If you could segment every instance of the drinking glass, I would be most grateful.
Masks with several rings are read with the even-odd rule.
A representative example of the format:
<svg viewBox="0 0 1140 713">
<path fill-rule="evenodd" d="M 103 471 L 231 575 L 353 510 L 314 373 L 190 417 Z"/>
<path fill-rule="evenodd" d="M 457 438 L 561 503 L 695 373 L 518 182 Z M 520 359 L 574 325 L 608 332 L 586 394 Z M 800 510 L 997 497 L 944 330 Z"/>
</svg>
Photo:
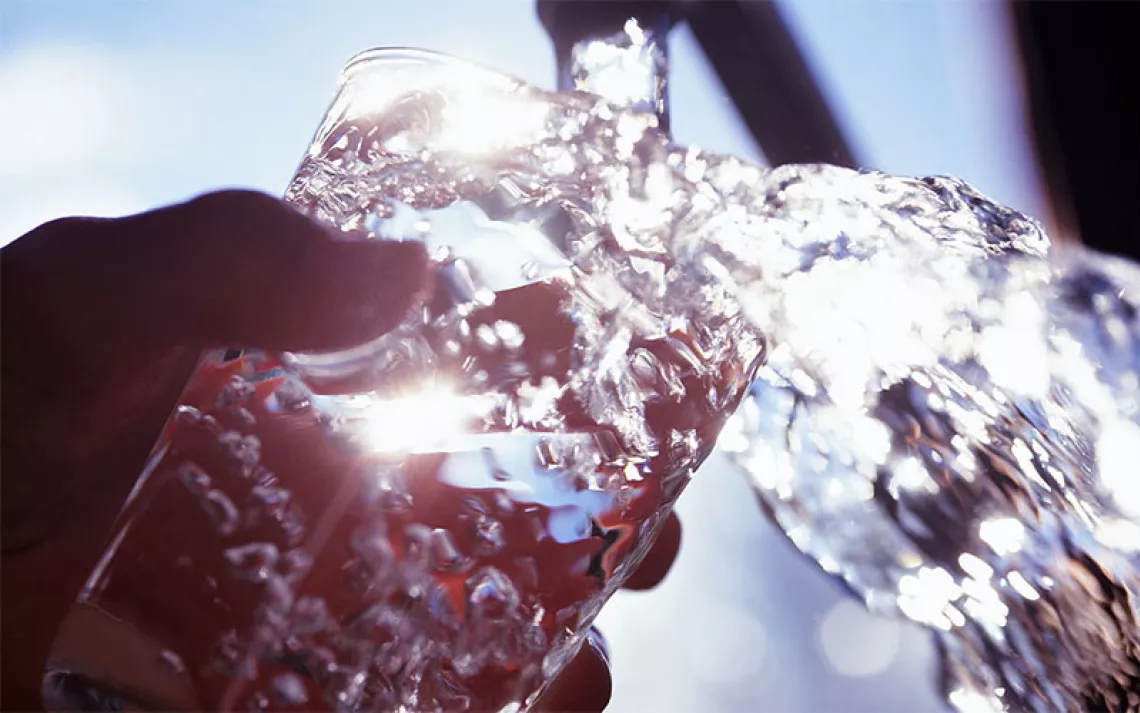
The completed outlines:
<svg viewBox="0 0 1140 713">
<path fill-rule="evenodd" d="M 650 113 L 623 110 L 587 94 L 554 95 L 460 60 L 414 50 L 372 50 L 353 59 L 285 197 L 295 206 L 341 231 L 342 240 L 420 240 L 434 259 L 430 292 L 395 330 L 370 343 L 336 353 L 278 353 L 250 348 L 205 353 L 110 534 L 109 543 L 61 628 L 45 673 L 45 701 L 54 710 L 188 709 L 525 710 L 576 651 L 597 611 L 639 563 L 691 473 L 711 451 L 717 434 L 750 382 L 764 346 L 694 250 L 679 247 L 698 206 L 692 194 L 673 188 L 704 168 L 699 154 L 674 150 Z"/>
</svg>

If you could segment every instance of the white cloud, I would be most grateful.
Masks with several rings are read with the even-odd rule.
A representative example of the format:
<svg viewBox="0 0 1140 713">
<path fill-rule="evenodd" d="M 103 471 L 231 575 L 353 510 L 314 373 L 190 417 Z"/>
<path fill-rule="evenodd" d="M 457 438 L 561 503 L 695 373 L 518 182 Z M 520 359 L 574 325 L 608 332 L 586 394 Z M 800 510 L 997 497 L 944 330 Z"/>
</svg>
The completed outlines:
<svg viewBox="0 0 1140 713">
<path fill-rule="evenodd" d="M 0 126 L 0 157 L 0 185 L 12 181 L 26 181 L 84 170 L 126 148 L 132 122 L 130 81 L 116 61 L 104 51 L 79 45 L 45 43 L 25 47 L 0 57 Z"/>
<path fill-rule="evenodd" d="M 0 140 L 0 246 L 8 243 L 41 223 L 63 216 L 80 215 L 113 216 L 134 212 L 144 207 L 132 191 L 123 186 L 113 170 L 127 151 L 135 150 L 132 140 L 137 124 L 132 106 L 135 95 L 131 78 L 112 54 L 95 47 L 58 43 L 30 44 L 0 56 Z"/>
</svg>

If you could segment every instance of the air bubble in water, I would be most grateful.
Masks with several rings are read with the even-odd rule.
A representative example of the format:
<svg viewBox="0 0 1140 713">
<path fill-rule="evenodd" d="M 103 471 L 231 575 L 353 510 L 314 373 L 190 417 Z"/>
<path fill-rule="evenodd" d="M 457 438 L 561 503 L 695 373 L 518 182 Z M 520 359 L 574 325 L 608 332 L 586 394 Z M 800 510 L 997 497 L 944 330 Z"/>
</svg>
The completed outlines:
<svg viewBox="0 0 1140 713">
<path fill-rule="evenodd" d="M 185 425 L 195 425 L 199 423 L 202 418 L 202 414 L 200 410 L 192 406 L 186 405 L 179 405 L 175 411 L 175 421 L 180 424 Z"/>
<path fill-rule="evenodd" d="M 469 611 L 474 616 L 493 621 L 506 619 L 513 615 L 519 604 L 520 598 L 518 592 L 509 578 L 497 568 L 488 566 L 480 569 L 468 578 L 466 585 Z"/>
<path fill-rule="evenodd" d="M 423 524 L 413 524 L 406 527 L 404 533 L 404 565 L 409 568 L 420 570 L 426 570 L 429 564 L 432 541 L 432 530 Z"/>
<path fill-rule="evenodd" d="M 241 425 L 248 427 L 250 427 L 256 424 L 256 418 L 250 410 L 244 407 L 238 407 L 233 410 L 234 416 Z"/>
<path fill-rule="evenodd" d="M 377 468 L 364 478 L 365 498 L 367 502 L 386 512 L 404 512 L 412 507 L 412 497 L 408 492 L 401 473 L 398 468 L 385 465 Z"/>
<path fill-rule="evenodd" d="M 441 265 L 439 269 L 439 282 L 446 292 L 452 303 L 461 313 L 469 312 L 475 306 L 477 287 L 466 262 L 459 259 L 452 259 Z"/>
<path fill-rule="evenodd" d="M 270 516 L 275 519 L 281 519 L 284 515 L 291 499 L 290 491 L 277 487 L 259 485 L 252 488 L 250 494 L 250 502 Z"/>
<path fill-rule="evenodd" d="M 270 702 L 267 696 L 261 692 L 255 692 L 250 698 L 249 710 L 255 713 L 263 711 L 268 711 L 270 707 Z"/>
<path fill-rule="evenodd" d="M 248 400 L 255 392 L 255 387 L 246 379 L 238 375 L 232 375 L 226 384 L 219 393 L 216 403 L 217 407 L 229 407 L 241 404 Z"/>
<path fill-rule="evenodd" d="M 521 348 L 524 342 L 525 337 L 523 332 L 517 324 L 509 321 L 499 320 L 494 323 L 494 332 L 501 343 L 508 349 L 515 350 Z"/>
<path fill-rule="evenodd" d="M 387 572 L 394 562 L 394 554 L 385 529 L 381 522 L 372 522 L 363 525 L 354 532 L 350 539 L 350 545 L 352 549 L 373 574 L 382 575 Z"/>
<path fill-rule="evenodd" d="M 515 502 L 507 492 L 502 490 L 496 490 L 492 496 L 492 499 L 496 512 L 502 515 L 509 515 L 514 513 L 515 509 Z"/>
<path fill-rule="evenodd" d="M 225 550 L 223 554 L 234 576 L 251 581 L 263 581 L 269 576 L 277 562 L 279 554 L 276 545 L 262 542 L 243 545 Z"/>
<path fill-rule="evenodd" d="M 230 499 L 220 490 L 208 490 L 199 500 L 213 522 L 216 531 L 222 535 L 230 535 L 237 529 L 239 517 L 239 511 Z"/>
<path fill-rule="evenodd" d="M 181 657 L 176 653 L 168 649 L 164 649 L 158 655 L 158 661 L 161 667 L 172 674 L 179 675 L 185 672 L 185 665 Z"/>
<path fill-rule="evenodd" d="M 491 517 L 485 515 L 481 515 L 476 518 L 473 529 L 473 551 L 478 556 L 488 556 L 498 554 L 505 545 L 505 531 L 501 522 Z"/>
<path fill-rule="evenodd" d="M 289 412 L 298 412 L 309 408 L 311 404 L 311 395 L 304 385 L 292 379 L 288 379 L 277 388 L 273 395 L 276 405 L 280 411 Z"/>
<path fill-rule="evenodd" d="M 221 434 L 218 438 L 218 442 L 225 454 L 238 463 L 244 474 L 252 473 L 253 469 L 257 466 L 260 459 L 261 442 L 259 438 L 253 435 L 244 435 L 236 431 L 230 430 Z"/>
<path fill-rule="evenodd" d="M 312 566 L 313 562 L 313 558 L 311 554 L 303 549 L 293 549 L 288 551 L 281 557 L 281 561 L 279 569 L 283 577 L 290 583 L 297 583 L 308 573 Z"/>
<path fill-rule="evenodd" d="M 281 705 L 293 707 L 302 705 L 308 701 L 308 695 L 304 683 L 298 675 L 291 673 L 285 673 L 275 677 L 272 683 L 275 701 Z"/>
<path fill-rule="evenodd" d="M 252 678 L 252 670 L 245 654 L 245 650 L 235 630 L 229 630 L 222 633 L 214 645 L 210 660 L 218 670 L 227 675 L 236 676 L 245 673 L 247 677 Z"/>
<path fill-rule="evenodd" d="M 261 600 L 261 610 L 268 615 L 268 622 L 275 626 L 284 623 L 284 617 L 293 606 L 293 588 L 282 576 L 271 574 L 264 581 L 264 587 Z"/>
<path fill-rule="evenodd" d="M 324 599 L 311 596 L 305 596 L 298 599 L 293 609 L 290 636 L 303 637 L 323 631 L 331 627 L 333 620 L 329 613 Z"/>
<path fill-rule="evenodd" d="M 304 540 L 306 531 L 303 513 L 295 503 L 290 503 L 283 514 L 280 519 L 280 524 L 287 543 L 289 547 L 298 547 Z"/>
<path fill-rule="evenodd" d="M 430 558 L 432 568 L 444 572 L 452 572 L 463 568 L 465 564 L 465 559 L 457 547 L 451 535 L 446 529 L 437 528 L 431 531 Z"/>
<path fill-rule="evenodd" d="M 485 463 L 493 479 L 500 482 L 504 482 L 511 479 L 510 475 L 501 465 L 492 448 L 483 448 L 481 452 Z"/>
<path fill-rule="evenodd" d="M 498 338 L 494 330 L 491 326 L 484 324 L 475 329 L 475 336 L 480 345 L 487 349 L 494 349 L 498 344 Z"/>
<path fill-rule="evenodd" d="M 180 479 L 187 488 L 193 493 L 200 495 L 204 495 L 209 489 L 212 482 L 210 477 L 204 470 L 194 463 L 188 462 L 184 462 L 178 466 L 178 474 Z"/>
<path fill-rule="evenodd" d="M 552 469 L 562 466 L 562 460 L 560 455 L 556 450 L 550 438 L 542 437 L 536 445 L 536 457 L 539 464 L 545 468 Z"/>
</svg>

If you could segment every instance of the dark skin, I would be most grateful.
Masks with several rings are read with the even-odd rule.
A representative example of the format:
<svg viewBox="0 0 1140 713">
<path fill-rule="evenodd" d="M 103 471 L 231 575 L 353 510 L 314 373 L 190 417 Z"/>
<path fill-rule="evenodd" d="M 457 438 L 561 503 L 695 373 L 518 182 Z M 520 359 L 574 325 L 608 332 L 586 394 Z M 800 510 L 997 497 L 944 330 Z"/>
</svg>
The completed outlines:
<svg viewBox="0 0 1140 713">
<path fill-rule="evenodd" d="M 40 710 L 42 671 L 57 627 L 104 548 L 104 538 L 203 348 L 238 345 L 275 350 L 319 350 L 343 348 L 377 337 L 393 327 L 422 294 L 430 276 L 424 252 L 412 244 L 340 241 L 277 199 L 246 191 L 223 191 L 185 203 L 122 219 L 64 218 L 37 228 L 0 251 L 2 446 L 2 601 L 0 710 Z M 609 700 L 611 684 L 603 646 L 585 646 L 538 706 L 545 711 L 602 711 Z M 672 517 L 650 555 L 626 586 L 633 589 L 652 588 L 665 576 L 680 544 L 680 523 Z"/>
</svg>

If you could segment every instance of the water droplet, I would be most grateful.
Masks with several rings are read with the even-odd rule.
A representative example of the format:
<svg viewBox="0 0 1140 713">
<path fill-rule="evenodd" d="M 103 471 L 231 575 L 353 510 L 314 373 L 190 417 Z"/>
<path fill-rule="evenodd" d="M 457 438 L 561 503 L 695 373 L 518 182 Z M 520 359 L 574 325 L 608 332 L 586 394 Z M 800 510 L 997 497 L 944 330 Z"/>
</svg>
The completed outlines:
<svg viewBox="0 0 1140 713">
<path fill-rule="evenodd" d="M 466 563 L 462 554 L 458 549 L 451 535 L 446 529 L 437 528 L 431 531 L 430 556 L 431 566 L 438 571 L 453 572 L 462 569 Z"/>
<path fill-rule="evenodd" d="M 205 471 L 195 464 L 190 462 L 184 462 L 178 466 L 178 473 L 179 477 L 186 487 L 193 493 L 201 495 L 208 491 L 211 485 L 211 478 Z"/>
<path fill-rule="evenodd" d="M 489 556 L 499 553 L 505 545 L 505 534 L 503 526 L 499 521 L 488 516 L 480 516 L 475 520 L 473 536 L 473 551 L 478 556 Z"/>
<path fill-rule="evenodd" d="M 219 490 L 210 490 L 203 495 L 200 501 L 213 522 L 216 531 L 222 535 L 230 535 L 236 530 L 239 518 L 239 512 L 237 508 L 229 498 Z"/>
<path fill-rule="evenodd" d="M 244 435 L 236 431 L 230 430 L 221 434 L 218 438 L 218 442 L 224 453 L 232 459 L 241 467 L 243 474 L 250 474 L 257 465 L 260 459 L 261 442 L 256 435 Z"/>
<path fill-rule="evenodd" d="M 223 554 L 229 565 L 233 576 L 252 581 L 260 581 L 265 579 L 269 576 L 277 562 L 279 554 L 276 546 L 270 543 L 252 543 L 225 550 Z"/>
<path fill-rule="evenodd" d="M 307 702 L 308 696 L 304 683 L 298 675 L 291 673 L 285 673 L 275 677 L 272 683 L 274 698 L 277 703 L 287 706 L 298 706 Z"/>
<path fill-rule="evenodd" d="M 251 696 L 249 708 L 251 712 L 258 713 L 269 710 L 270 702 L 267 696 L 261 692 L 256 692 Z"/>
<path fill-rule="evenodd" d="M 173 651 L 165 649 L 158 654 L 158 662 L 162 668 L 172 674 L 179 675 L 185 672 L 185 665 L 181 657 Z"/>
<path fill-rule="evenodd" d="M 238 375 L 232 375 L 219 394 L 215 405 L 220 408 L 233 406 L 246 402 L 255 392 L 255 388 L 249 381 Z"/>
<path fill-rule="evenodd" d="M 323 631 L 331 627 L 334 622 L 328 611 L 326 603 L 321 597 L 305 596 L 298 599 L 293 611 L 290 635 L 296 637 L 303 637 Z"/>
<path fill-rule="evenodd" d="M 519 604 L 519 594 L 510 580 L 503 572 L 493 567 L 483 567 L 467 579 L 467 599 L 471 615 L 493 621 L 500 621 L 511 617 Z"/>
</svg>

